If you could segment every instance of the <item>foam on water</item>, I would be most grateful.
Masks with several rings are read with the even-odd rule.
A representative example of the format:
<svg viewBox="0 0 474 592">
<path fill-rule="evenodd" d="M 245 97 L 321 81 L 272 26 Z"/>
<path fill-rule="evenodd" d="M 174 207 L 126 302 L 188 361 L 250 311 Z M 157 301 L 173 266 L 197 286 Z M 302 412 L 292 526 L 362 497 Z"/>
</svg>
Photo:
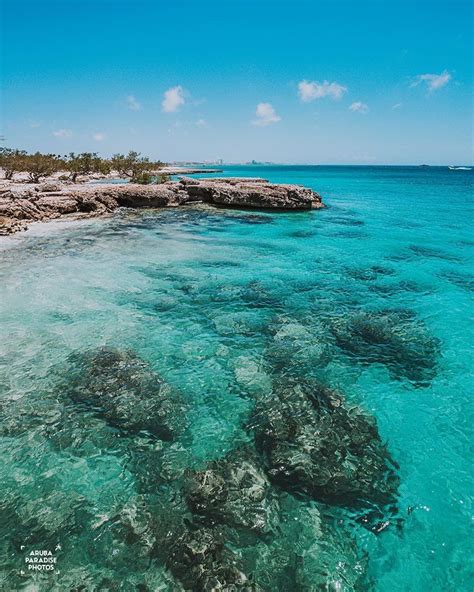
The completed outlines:
<svg viewBox="0 0 474 592">
<path fill-rule="evenodd" d="M 255 548 L 238 541 L 234 550 L 248 562 L 249 549 L 258 548 L 257 580 L 268 589 L 312 590 L 311 581 L 319 581 L 322 560 L 328 572 L 324 579 L 340 591 L 372 587 L 380 591 L 469 590 L 471 572 L 469 527 L 472 516 L 472 317 L 473 304 L 472 173 L 437 168 L 367 167 L 229 167 L 224 174 L 261 176 L 276 182 L 304 183 L 320 192 L 328 206 L 324 211 L 276 214 L 217 210 L 204 207 L 120 213 L 105 219 L 37 226 L 27 233 L 2 242 L 0 254 L 1 451 L 2 589 L 64 590 L 83 584 L 89 590 L 173 590 L 172 578 L 159 558 L 150 560 L 146 543 L 150 495 L 156 507 L 173 507 L 166 484 L 180 479 L 186 469 L 198 469 L 249 441 L 247 425 L 256 401 L 268 394 L 275 376 L 317 379 L 343 392 L 350 405 L 357 405 L 376 417 L 381 436 L 399 467 L 398 521 L 378 535 L 360 526 L 350 512 L 335 513 L 330 507 L 283 494 L 281 536 L 273 543 L 262 537 Z M 128 436 L 90 409 L 78 409 L 60 389 L 71 370 L 71 354 L 106 346 L 134 352 L 186 399 L 188 428 L 172 443 L 162 443 L 143 434 Z M 59 540 L 61 575 L 21 578 L 21 543 L 49 548 Z M 264 579 L 291 553 L 300 558 L 278 580 Z M 364 573 L 364 584 L 356 584 L 354 574 Z M 124 534 L 124 519 L 135 536 Z"/>
</svg>

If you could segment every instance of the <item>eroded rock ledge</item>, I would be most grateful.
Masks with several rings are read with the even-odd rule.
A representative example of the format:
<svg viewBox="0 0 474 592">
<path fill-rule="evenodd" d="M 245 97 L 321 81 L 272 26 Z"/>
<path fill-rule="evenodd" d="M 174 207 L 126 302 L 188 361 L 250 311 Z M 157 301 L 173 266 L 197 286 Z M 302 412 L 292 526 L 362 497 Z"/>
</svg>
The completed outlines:
<svg viewBox="0 0 474 592">
<path fill-rule="evenodd" d="M 248 208 L 282 210 L 310 210 L 324 207 L 319 195 L 310 189 L 298 185 L 280 184 L 273 184 L 264 179 L 227 178 L 197 179 L 184 177 L 178 182 L 170 182 L 159 185 L 141 185 L 122 183 L 117 184 L 103 183 L 80 185 L 67 184 L 54 181 L 36 185 L 5 182 L 0 185 L 0 235 L 6 235 L 25 229 L 30 222 L 54 219 L 67 216 L 76 218 L 98 216 L 112 212 L 119 207 L 140 208 L 173 207 L 199 202 L 227 208 Z"/>
</svg>

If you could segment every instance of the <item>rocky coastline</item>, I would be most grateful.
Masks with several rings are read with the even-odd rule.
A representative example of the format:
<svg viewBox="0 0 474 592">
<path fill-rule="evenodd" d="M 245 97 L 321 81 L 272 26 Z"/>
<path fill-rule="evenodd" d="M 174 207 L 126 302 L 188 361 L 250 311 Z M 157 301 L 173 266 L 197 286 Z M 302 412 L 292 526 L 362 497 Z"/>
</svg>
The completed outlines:
<svg viewBox="0 0 474 592">
<path fill-rule="evenodd" d="M 47 181 L 40 184 L 32 184 L 3 181 L 0 185 L 0 235 L 8 235 L 26 229 L 30 223 L 68 217 L 73 219 L 99 216 L 111 213 L 120 207 L 133 208 L 151 208 L 174 207 L 197 203 L 209 204 L 217 207 L 230 208 L 277 210 L 305 210 L 324 208 L 320 195 L 310 189 L 298 185 L 280 184 L 273 184 L 264 179 L 240 178 L 224 178 L 198 179 L 183 177 L 178 181 L 170 181 L 162 184 L 144 185 L 125 183 L 106 183 L 102 182 L 79 184 L 56 181 Z"/>
</svg>

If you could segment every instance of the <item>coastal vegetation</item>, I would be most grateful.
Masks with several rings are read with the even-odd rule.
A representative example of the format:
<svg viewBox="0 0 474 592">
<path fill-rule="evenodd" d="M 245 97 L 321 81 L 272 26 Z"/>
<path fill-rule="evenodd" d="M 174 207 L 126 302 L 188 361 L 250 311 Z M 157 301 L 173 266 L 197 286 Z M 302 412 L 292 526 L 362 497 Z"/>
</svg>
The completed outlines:
<svg viewBox="0 0 474 592">
<path fill-rule="evenodd" d="M 91 175 L 105 176 L 110 174 L 130 179 L 130 182 L 144 184 L 163 183 L 170 179 L 167 175 L 158 172 L 165 164 L 160 161 L 153 161 L 135 151 L 131 151 L 127 154 L 114 154 L 110 159 L 102 157 L 97 153 L 89 152 L 76 153 L 72 152 L 67 155 L 45 154 L 39 152 L 29 153 L 23 150 L 1 147 L 0 152 L 0 166 L 3 171 L 3 175 L 6 180 L 13 180 L 15 174 L 26 174 L 26 181 L 33 183 L 38 183 L 43 179 L 59 173 L 61 181 L 70 181 L 74 183 Z"/>
<path fill-rule="evenodd" d="M 76 182 L 79 175 L 101 174 L 105 175 L 111 172 L 110 162 L 105 159 L 100 158 L 97 153 L 89 153 L 85 152 L 80 154 L 70 153 L 65 163 L 66 169 L 69 173 L 69 177 L 71 181 Z"/>
</svg>

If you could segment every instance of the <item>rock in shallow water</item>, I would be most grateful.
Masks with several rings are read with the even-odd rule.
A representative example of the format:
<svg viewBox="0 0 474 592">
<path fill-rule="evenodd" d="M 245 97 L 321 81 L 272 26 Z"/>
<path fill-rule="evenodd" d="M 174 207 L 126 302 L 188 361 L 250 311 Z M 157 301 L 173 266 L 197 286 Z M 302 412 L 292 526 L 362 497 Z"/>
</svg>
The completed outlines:
<svg viewBox="0 0 474 592">
<path fill-rule="evenodd" d="M 249 208 L 283 210 L 304 210 L 324 208 L 321 197 L 310 189 L 296 185 L 272 184 L 264 180 L 236 179 L 193 179 L 146 186 L 129 183 L 113 184 L 105 183 L 74 185 L 58 183 L 53 184 L 49 183 L 33 187 L 23 184 L 8 183 L 0 195 L 0 234 L 7 234 L 23 228 L 9 221 L 34 221 L 51 219 L 67 215 L 78 217 L 102 215 L 113 211 L 120 207 L 147 208 L 175 207 L 195 202 L 203 202 L 229 208 Z"/>
<path fill-rule="evenodd" d="M 348 408 L 341 395 L 316 382 L 300 383 L 289 381 L 277 385 L 271 395 L 257 404 L 251 423 L 254 432 L 257 449 L 263 456 L 270 479 L 283 488 L 296 494 L 302 494 L 326 503 L 350 507 L 365 507 L 380 509 L 395 502 L 398 482 L 393 461 L 379 436 L 375 422 L 356 408 Z"/>
<path fill-rule="evenodd" d="M 258 588 L 250 582 L 246 574 L 242 571 L 238 557 L 225 544 L 225 536 L 219 528 L 186 529 L 181 535 L 174 535 L 170 543 L 170 550 L 167 562 L 167 566 L 171 572 L 183 585 L 185 590 L 191 590 L 197 592 L 214 592 L 223 591 L 230 592 L 238 590 L 248 592 L 257 592 Z"/>
<path fill-rule="evenodd" d="M 71 366 L 63 392 L 75 402 L 85 405 L 112 425 L 126 432 L 135 432 L 146 431 L 163 440 L 174 440 L 185 428 L 187 407 L 180 394 L 173 389 L 142 360 L 132 352 L 103 347 L 95 350 L 72 354 L 69 359 Z"/>
<path fill-rule="evenodd" d="M 386 365 L 393 377 L 398 379 L 407 378 L 417 386 L 426 386 L 435 376 L 440 343 L 438 339 L 430 335 L 424 323 L 416 318 L 415 313 L 408 309 L 385 309 L 380 311 L 358 312 L 338 318 L 332 323 L 331 330 L 339 347 L 348 354 L 356 357 L 357 361 L 367 364 L 380 363 Z"/>
<path fill-rule="evenodd" d="M 256 183 L 243 180 L 232 183 L 232 179 L 226 180 L 222 179 L 215 182 L 204 181 L 196 185 L 190 185 L 186 187 L 190 199 L 198 199 L 205 202 L 225 207 L 295 210 L 315 209 L 324 207 L 319 195 L 311 190 L 297 185 L 274 184 L 268 183 Z"/>
<path fill-rule="evenodd" d="M 184 495 L 190 510 L 210 523 L 222 523 L 233 527 L 246 529 L 258 533 L 264 533 L 272 531 L 278 522 L 278 504 L 277 497 L 261 466 L 255 453 L 250 447 L 245 447 L 239 450 L 232 451 L 223 459 L 210 463 L 205 470 L 189 473 L 185 482 Z"/>
</svg>

